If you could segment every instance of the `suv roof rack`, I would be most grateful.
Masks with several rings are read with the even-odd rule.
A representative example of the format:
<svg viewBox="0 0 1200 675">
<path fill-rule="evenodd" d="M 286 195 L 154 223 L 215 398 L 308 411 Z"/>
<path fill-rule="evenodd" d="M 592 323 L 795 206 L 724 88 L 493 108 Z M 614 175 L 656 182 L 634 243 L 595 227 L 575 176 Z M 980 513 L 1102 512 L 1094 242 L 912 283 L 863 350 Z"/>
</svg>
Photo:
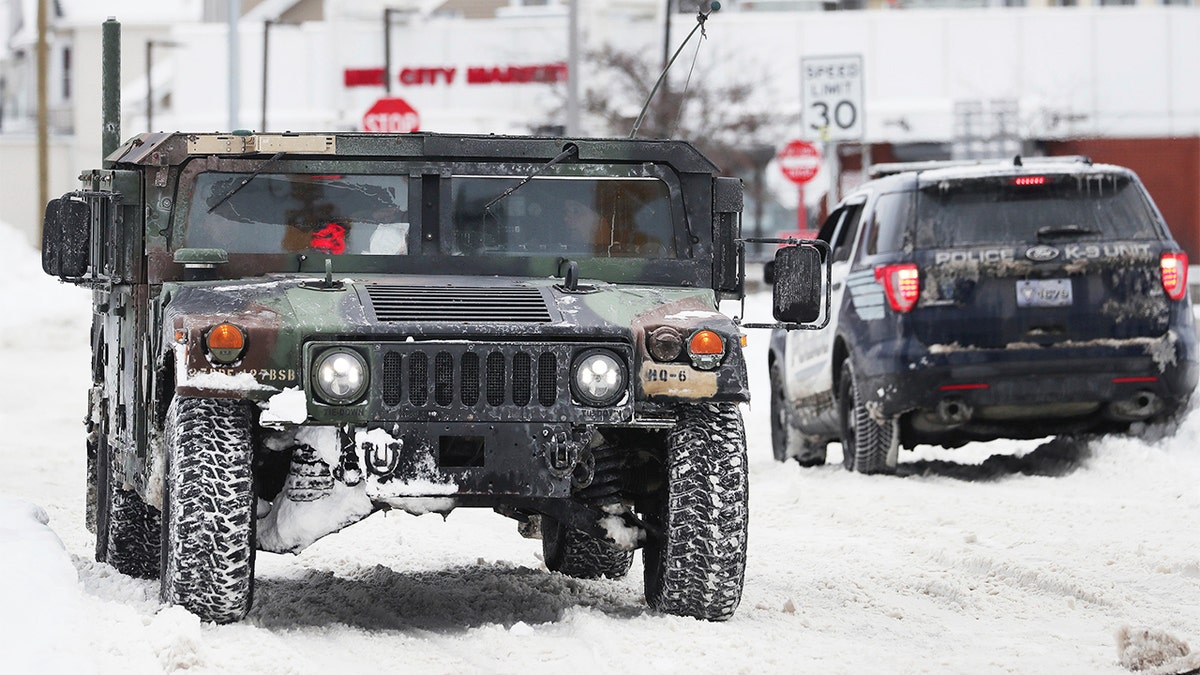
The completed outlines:
<svg viewBox="0 0 1200 675">
<path fill-rule="evenodd" d="M 904 172 L 917 172 L 938 169 L 999 164 L 1006 163 L 1004 159 L 994 158 L 992 159 L 943 160 L 935 160 L 912 162 L 882 163 L 871 166 L 869 174 L 870 178 L 880 178 Z M 1082 155 L 1023 157 L 1017 154 L 1011 161 L 1012 166 L 1023 166 L 1027 164 L 1046 163 L 1072 163 L 1093 164 L 1090 157 Z"/>
</svg>

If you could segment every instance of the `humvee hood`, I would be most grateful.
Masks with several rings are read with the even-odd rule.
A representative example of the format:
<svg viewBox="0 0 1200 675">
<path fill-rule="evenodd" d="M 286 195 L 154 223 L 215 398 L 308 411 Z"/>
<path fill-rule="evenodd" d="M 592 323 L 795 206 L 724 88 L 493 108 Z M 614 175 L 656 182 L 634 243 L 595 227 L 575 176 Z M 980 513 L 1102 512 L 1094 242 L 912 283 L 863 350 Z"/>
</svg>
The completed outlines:
<svg viewBox="0 0 1200 675">
<path fill-rule="evenodd" d="M 576 290 L 565 289 L 557 279 L 535 279 L 516 277 L 486 278 L 438 277 L 387 276 L 333 281 L 309 277 L 270 277 L 258 281 L 216 282 L 183 285 L 173 294 L 168 311 L 185 323 L 246 322 L 248 327 L 293 332 L 302 337 L 358 336 L 443 339 L 487 336 L 506 338 L 535 331 L 541 336 L 629 338 L 631 328 L 646 321 L 684 325 L 697 322 L 732 329 L 732 321 L 716 311 L 713 293 L 706 289 L 674 289 L 582 282 Z"/>
<path fill-rule="evenodd" d="M 714 331 L 728 341 L 737 339 L 738 329 L 730 318 L 716 311 L 712 290 L 645 287 L 582 281 L 575 290 L 568 289 L 556 278 L 412 276 L 393 275 L 328 281 L 322 277 L 277 276 L 231 282 L 214 281 L 179 284 L 169 295 L 165 325 L 185 353 L 176 355 L 179 365 L 187 364 L 177 381 L 180 386 L 255 393 L 243 373 L 250 373 L 264 393 L 299 384 L 303 344 L 312 340 L 424 341 L 433 340 L 524 341 L 536 335 L 538 340 L 575 342 L 597 340 L 629 343 L 645 359 L 644 333 L 665 324 L 687 333 L 703 328 Z M 205 339 L 214 326 L 229 322 L 245 333 L 245 354 L 228 364 L 215 361 L 207 350 Z M 737 358 L 737 370 L 745 368 Z"/>
</svg>

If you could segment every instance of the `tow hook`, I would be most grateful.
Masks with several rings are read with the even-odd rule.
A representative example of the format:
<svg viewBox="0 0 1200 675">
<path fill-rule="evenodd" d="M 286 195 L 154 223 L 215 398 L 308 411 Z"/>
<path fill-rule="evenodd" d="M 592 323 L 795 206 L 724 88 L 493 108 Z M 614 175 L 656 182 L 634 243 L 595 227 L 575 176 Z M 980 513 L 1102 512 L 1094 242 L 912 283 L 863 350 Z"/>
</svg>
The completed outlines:
<svg viewBox="0 0 1200 675">
<path fill-rule="evenodd" d="M 547 464 L 548 468 L 552 474 L 560 478 L 571 476 L 573 481 L 585 481 L 590 483 L 593 469 L 589 469 L 586 462 L 582 462 L 583 466 L 580 472 L 581 460 L 592 438 L 594 431 L 587 429 L 577 429 L 544 427 L 536 438 L 536 443 Z"/>
<path fill-rule="evenodd" d="M 397 469 L 404 443 L 403 438 L 398 438 L 386 443 L 378 443 L 370 441 L 362 441 L 363 454 L 367 469 L 372 474 L 383 477 L 392 475 Z"/>
</svg>

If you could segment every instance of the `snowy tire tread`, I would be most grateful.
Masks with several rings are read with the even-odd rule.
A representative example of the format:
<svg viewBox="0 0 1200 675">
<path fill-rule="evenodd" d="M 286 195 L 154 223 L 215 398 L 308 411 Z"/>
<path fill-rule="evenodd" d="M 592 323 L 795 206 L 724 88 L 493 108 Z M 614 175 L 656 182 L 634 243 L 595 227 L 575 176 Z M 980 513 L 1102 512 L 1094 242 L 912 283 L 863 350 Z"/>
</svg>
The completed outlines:
<svg viewBox="0 0 1200 675">
<path fill-rule="evenodd" d="M 570 576 L 583 579 L 598 579 L 602 577 L 617 579 L 625 577 L 632 565 L 633 551 L 621 549 L 610 543 L 591 536 L 573 528 L 563 526 L 550 517 L 542 517 L 543 537 L 543 556 L 548 569 Z"/>
<path fill-rule="evenodd" d="M 207 622 L 226 623 L 243 619 L 252 601 L 254 556 L 254 498 L 251 461 L 252 446 L 250 413 L 243 402 L 225 399 L 181 398 L 172 403 L 167 432 L 168 461 L 162 589 L 163 600 L 183 606 Z"/>
<path fill-rule="evenodd" d="M 648 603 L 658 611 L 710 620 L 724 620 L 731 617 L 740 602 L 745 572 L 748 518 L 748 485 L 745 435 L 740 413 L 735 404 L 706 404 L 680 406 L 678 422 L 668 436 L 667 476 L 668 480 L 667 498 L 662 525 L 664 539 L 646 549 L 646 590 Z"/>
</svg>

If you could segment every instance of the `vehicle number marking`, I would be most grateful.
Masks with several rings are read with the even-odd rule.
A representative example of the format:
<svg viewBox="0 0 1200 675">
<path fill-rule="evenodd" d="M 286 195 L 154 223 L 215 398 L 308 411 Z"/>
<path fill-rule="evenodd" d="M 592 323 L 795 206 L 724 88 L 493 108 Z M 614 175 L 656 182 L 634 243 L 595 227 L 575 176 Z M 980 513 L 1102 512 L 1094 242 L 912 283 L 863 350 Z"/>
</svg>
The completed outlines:
<svg viewBox="0 0 1200 675">
<path fill-rule="evenodd" d="M 711 371 L 699 371 L 685 365 L 668 365 L 652 363 L 644 363 L 641 369 L 641 383 L 646 394 L 651 396 L 658 395 L 688 398 L 706 398 L 715 395 L 717 391 L 717 374 Z"/>
<path fill-rule="evenodd" d="M 235 376 L 241 373 L 248 373 L 260 382 L 268 381 L 273 382 L 288 382 L 296 380 L 297 374 L 296 369 L 268 368 L 243 370 L 232 368 L 188 369 L 188 379 L 201 375 L 213 373 Z"/>
<path fill-rule="evenodd" d="M 1070 306 L 1073 302 L 1071 279 L 1038 279 L 1036 280 L 1017 280 L 1016 285 L 1016 298 L 1018 307 L 1059 307 Z"/>
<path fill-rule="evenodd" d="M 651 367 L 645 372 L 646 380 L 652 382 L 665 382 L 673 380 L 684 383 L 687 379 L 687 374 L 686 370 L 679 368 L 674 368 L 669 370 L 666 368 L 655 368 Z"/>
</svg>

